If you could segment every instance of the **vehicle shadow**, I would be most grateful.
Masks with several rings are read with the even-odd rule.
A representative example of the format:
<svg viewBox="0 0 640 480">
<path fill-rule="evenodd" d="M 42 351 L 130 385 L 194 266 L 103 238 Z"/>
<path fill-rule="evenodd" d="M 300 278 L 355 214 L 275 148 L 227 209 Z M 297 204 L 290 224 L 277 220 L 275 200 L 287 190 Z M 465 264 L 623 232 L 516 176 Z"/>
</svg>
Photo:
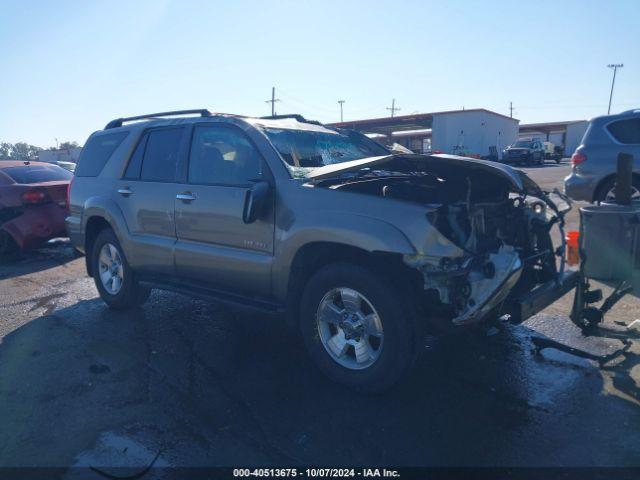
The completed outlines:
<svg viewBox="0 0 640 480">
<path fill-rule="evenodd" d="M 0 280 L 33 273 L 64 264 L 78 258 L 79 254 L 72 247 L 68 239 L 59 238 L 61 239 L 55 239 L 36 249 L 17 253 L 8 258 L 0 258 Z"/>
<path fill-rule="evenodd" d="M 375 396 L 356 393 L 327 380 L 311 364 L 296 333 L 275 319 L 237 313 L 175 294 L 154 292 L 149 304 L 127 312 L 112 312 L 98 299 L 84 301 L 32 320 L 5 337 L 0 346 L 0 465 L 65 466 L 77 464 L 107 431 L 134 438 L 150 451 L 162 451 L 162 460 L 171 465 L 455 465 L 531 465 L 561 462 L 591 464 L 579 432 L 573 432 L 560 453 L 547 441 L 536 443 L 537 436 L 554 436 L 553 426 L 540 432 L 539 422 L 578 401 L 591 402 L 603 388 L 592 364 L 572 365 L 547 361 L 534 351 L 526 327 L 508 327 L 492 336 L 472 334 L 428 340 L 425 354 L 413 374 L 395 389 Z M 635 389 L 634 385 L 618 383 L 621 389 Z M 557 428 L 573 428 L 561 420 Z M 555 452 L 550 460 L 546 447 Z"/>
</svg>

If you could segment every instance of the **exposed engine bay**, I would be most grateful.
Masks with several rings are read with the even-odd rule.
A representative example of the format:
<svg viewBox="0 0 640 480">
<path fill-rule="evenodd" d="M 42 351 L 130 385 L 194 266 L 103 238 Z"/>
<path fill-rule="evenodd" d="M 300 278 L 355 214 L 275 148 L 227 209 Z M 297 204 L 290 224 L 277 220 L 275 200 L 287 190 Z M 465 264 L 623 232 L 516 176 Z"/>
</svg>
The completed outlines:
<svg viewBox="0 0 640 480">
<path fill-rule="evenodd" d="M 506 177 L 476 164 L 461 166 L 443 159 L 425 162 L 424 157 L 396 156 L 390 162 L 357 172 L 349 177 L 322 180 L 322 186 L 333 189 L 377 196 L 424 205 L 428 220 L 447 240 L 459 247 L 460 255 L 453 257 L 430 256 L 426 250 L 423 254 L 404 256 L 404 263 L 422 273 L 425 293 L 441 305 L 456 326 L 473 323 L 493 314 L 500 315 L 507 312 L 509 299 L 531 291 L 540 285 L 558 278 L 558 273 L 564 271 L 564 244 L 555 250 L 549 232 L 555 224 L 560 228 L 562 239 L 563 214 L 545 193 L 529 179 L 526 188 L 515 184 Z M 560 258 L 560 270 L 556 264 L 556 255 Z"/>
</svg>

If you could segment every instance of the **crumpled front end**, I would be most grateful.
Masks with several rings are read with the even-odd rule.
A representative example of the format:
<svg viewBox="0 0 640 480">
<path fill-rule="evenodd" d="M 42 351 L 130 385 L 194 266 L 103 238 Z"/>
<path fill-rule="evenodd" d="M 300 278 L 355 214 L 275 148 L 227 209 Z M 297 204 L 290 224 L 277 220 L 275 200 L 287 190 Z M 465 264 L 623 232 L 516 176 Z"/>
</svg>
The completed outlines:
<svg viewBox="0 0 640 480">
<path fill-rule="evenodd" d="M 423 275 L 425 290 L 431 290 L 437 293 L 439 301 L 444 305 L 449 305 L 454 313 L 451 322 L 455 325 L 465 325 L 477 322 L 501 305 L 522 276 L 523 264 L 516 250 L 509 246 L 503 246 L 498 251 L 479 258 L 468 256 L 453 262 L 444 260 L 437 266 L 423 261 L 425 257 L 415 256 L 405 256 L 405 263 L 420 270 Z"/>
<path fill-rule="evenodd" d="M 447 155 L 413 156 L 406 155 L 371 160 L 364 166 L 360 164 L 351 166 L 357 172 L 344 177 L 336 176 L 334 171 L 317 175 L 315 185 L 336 190 L 383 197 L 393 202 L 382 214 L 406 236 L 415 248 L 415 253 L 403 255 L 404 264 L 421 274 L 425 298 L 423 303 L 427 309 L 436 310 L 441 318 L 449 318 L 453 325 L 467 325 L 507 312 L 513 300 L 536 290 L 541 286 L 561 281 L 564 265 L 563 261 L 564 245 L 554 248 L 549 231 L 555 226 L 559 226 L 562 239 L 563 214 L 546 193 L 524 173 L 501 164 Z M 416 205 L 421 207 L 422 216 L 416 217 Z M 556 257 L 560 258 L 560 273 L 556 265 Z"/>
</svg>

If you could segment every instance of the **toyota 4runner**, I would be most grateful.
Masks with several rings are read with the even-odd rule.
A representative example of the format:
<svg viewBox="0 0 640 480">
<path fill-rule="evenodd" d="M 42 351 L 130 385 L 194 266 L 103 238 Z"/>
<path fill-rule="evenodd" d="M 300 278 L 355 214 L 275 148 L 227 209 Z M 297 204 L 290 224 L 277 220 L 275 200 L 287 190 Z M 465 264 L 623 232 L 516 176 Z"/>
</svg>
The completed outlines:
<svg viewBox="0 0 640 480">
<path fill-rule="evenodd" d="M 313 360 L 330 378 L 358 389 L 373 391 L 390 387 L 407 371 L 421 349 L 423 335 L 479 324 L 506 315 L 514 322 L 521 322 L 567 292 L 575 283 L 574 272 L 564 271 L 564 245 L 554 248 L 549 229 L 563 226 L 563 208 L 522 172 L 501 164 L 447 155 L 394 154 L 359 132 L 326 127 L 297 115 L 255 118 L 196 110 L 117 119 L 90 136 L 82 152 L 70 190 L 70 212 L 66 223 L 74 246 L 86 253 L 86 267 L 105 303 L 119 310 L 144 303 L 151 288 L 167 289 L 278 313 L 299 330 Z"/>
</svg>

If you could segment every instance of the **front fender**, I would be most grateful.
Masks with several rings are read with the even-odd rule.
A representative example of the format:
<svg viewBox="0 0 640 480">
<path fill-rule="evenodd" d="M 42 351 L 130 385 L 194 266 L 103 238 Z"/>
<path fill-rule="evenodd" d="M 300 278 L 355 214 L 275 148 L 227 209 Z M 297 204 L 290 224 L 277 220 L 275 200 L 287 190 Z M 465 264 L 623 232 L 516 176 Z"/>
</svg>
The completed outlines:
<svg viewBox="0 0 640 480">
<path fill-rule="evenodd" d="M 404 233 L 393 225 L 382 220 L 361 215 L 351 214 L 346 214 L 339 212 L 317 212 L 312 214 L 308 214 L 292 223 L 286 231 L 278 229 L 275 256 L 272 270 L 273 278 L 273 291 L 276 298 L 284 300 L 287 294 L 290 273 L 293 260 L 300 248 L 311 243 L 324 242 L 336 243 L 361 249 L 370 252 L 384 252 L 411 255 L 417 252 Z"/>
</svg>

